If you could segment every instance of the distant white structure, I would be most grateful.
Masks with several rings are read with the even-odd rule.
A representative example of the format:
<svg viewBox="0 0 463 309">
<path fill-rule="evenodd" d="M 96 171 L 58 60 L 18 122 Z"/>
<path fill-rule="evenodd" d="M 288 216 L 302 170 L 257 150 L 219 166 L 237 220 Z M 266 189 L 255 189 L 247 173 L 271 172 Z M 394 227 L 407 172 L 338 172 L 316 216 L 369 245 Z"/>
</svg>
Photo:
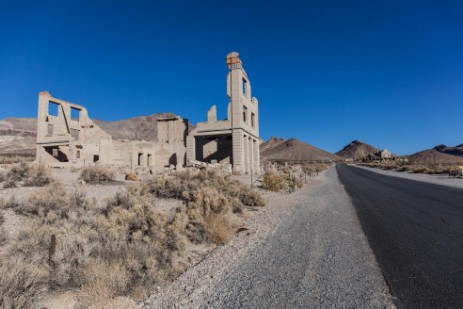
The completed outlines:
<svg viewBox="0 0 463 309">
<path fill-rule="evenodd" d="M 392 158 L 392 154 L 389 150 L 385 149 L 381 151 L 380 152 L 380 158 L 383 160 L 387 160 Z"/>
</svg>

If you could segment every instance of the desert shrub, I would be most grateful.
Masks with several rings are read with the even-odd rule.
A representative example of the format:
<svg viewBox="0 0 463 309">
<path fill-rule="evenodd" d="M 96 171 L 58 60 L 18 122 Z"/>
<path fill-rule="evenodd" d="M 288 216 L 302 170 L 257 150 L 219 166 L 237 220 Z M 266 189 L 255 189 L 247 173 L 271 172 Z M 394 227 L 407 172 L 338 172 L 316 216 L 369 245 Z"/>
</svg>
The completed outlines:
<svg viewBox="0 0 463 309">
<path fill-rule="evenodd" d="M 3 175 L 0 180 L 0 182 L 3 182 L 3 188 L 11 188 L 16 187 L 20 184 L 27 186 L 36 186 L 40 187 L 49 184 L 53 180 L 45 166 L 41 165 L 32 166 L 24 162 L 12 165 Z"/>
<path fill-rule="evenodd" d="M 33 186 L 42 187 L 47 185 L 52 182 L 52 177 L 51 177 L 49 172 L 45 166 L 43 165 L 39 165 L 30 169 L 26 179 L 25 178 L 23 186 Z"/>
<path fill-rule="evenodd" d="M 288 181 L 288 176 L 284 174 L 278 174 L 276 173 L 268 172 L 263 176 L 262 187 L 265 189 L 276 192 L 286 190 L 288 190 L 289 186 Z"/>
<path fill-rule="evenodd" d="M 86 182 L 87 183 L 94 184 L 98 184 L 102 183 L 111 182 L 114 180 L 114 172 L 109 169 L 99 166 L 94 165 L 96 166 L 91 166 L 83 168 L 81 172 L 80 179 Z"/>
<path fill-rule="evenodd" d="M 151 294 L 153 287 L 163 282 L 175 279 L 187 266 L 185 258 L 187 242 L 223 244 L 230 240 L 237 223 L 231 219 L 236 209 L 244 204 L 262 204 L 263 200 L 249 188 L 229 178 L 215 174 L 185 173 L 178 177 L 172 176 L 135 183 L 100 205 L 87 198 L 84 192 L 78 189 L 69 192 L 60 183 L 54 183 L 33 194 L 30 198 L 20 201 L 13 198 L 2 203 L 2 207 L 13 209 L 17 214 L 25 216 L 26 223 L 15 239 L 6 239 L 5 249 L 0 254 L 0 260 L 5 262 L 0 264 L 0 303 L 7 304 L 5 308 L 30 307 L 37 297 L 46 293 L 71 289 L 79 289 L 79 305 L 83 307 L 123 295 L 133 297 L 139 301 Z M 165 215 L 156 210 L 156 197 L 167 197 L 182 200 L 184 205 L 171 214 Z M 56 239 L 56 247 L 50 255 L 51 238 Z"/>
<path fill-rule="evenodd" d="M 3 245 L 5 242 L 7 238 L 6 239 L 6 234 L 2 226 L 1 226 L 5 220 L 4 221 L 4 217 L 3 213 L 0 212 L 0 245 Z"/>
<path fill-rule="evenodd" d="M 228 242 L 232 237 L 232 228 L 229 222 L 225 216 L 217 215 L 211 215 L 205 218 L 205 227 L 211 241 L 216 244 L 224 244 Z"/>
</svg>

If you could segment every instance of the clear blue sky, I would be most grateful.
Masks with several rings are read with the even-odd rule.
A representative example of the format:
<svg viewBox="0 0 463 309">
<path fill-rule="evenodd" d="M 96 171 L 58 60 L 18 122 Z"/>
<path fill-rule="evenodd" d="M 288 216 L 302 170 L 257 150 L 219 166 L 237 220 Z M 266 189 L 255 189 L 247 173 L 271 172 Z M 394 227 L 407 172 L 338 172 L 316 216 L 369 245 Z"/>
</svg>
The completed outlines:
<svg viewBox="0 0 463 309">
<path fill-rule="evenodd" d="M 351 141 L 357 139 L 399 154 L 409 154 L 441 143 L 452 145 L 463 143 L 463 1 L 370 1 L 219 1 L 42 1 L 0 0 L 0 119 L 8 117 L 36 117 L 38 91 L 49 90 L 52 95 L 87 107 L 91 117 L 110 121 L 160 112 L 174 112 L 194 122 L 204 121 L 209 107 L 216 103 L 220 117 L 224 117 L 227 104 L 225 55 L 231 51 L 238 51 L 251 81 L 254 95 L 259 99 L 261 136 L 264 140 L 274 136 L 287 138 L 294 137 L 334 153 Z"/>
</svg>

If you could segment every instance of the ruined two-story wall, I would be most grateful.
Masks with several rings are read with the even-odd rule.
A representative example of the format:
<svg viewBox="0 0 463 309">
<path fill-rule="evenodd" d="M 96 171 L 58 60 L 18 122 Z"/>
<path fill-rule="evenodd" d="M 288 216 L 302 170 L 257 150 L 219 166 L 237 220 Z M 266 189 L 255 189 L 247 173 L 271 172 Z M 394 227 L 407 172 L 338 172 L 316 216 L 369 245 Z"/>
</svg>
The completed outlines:
<svg viewBox="0 0 463 309">
<path fill-rule="evenodd" d="M 40 92 L 38 102 L 37 141 L 37 161 L 52 166 L 61 166 L 65 164 L 71 164 L 79 166 L 96 163 L 100 164 L 129 166 L 133 169 L 150 167 L 154 166 L 155 144 L 150 142 L 140 141 L 113 141 L 112 137 L 95 124 L 89 117 L 85 107 L 53 97 L 47 92 Z"/>
<path fill-rule="evenodd" d="M 40 92 L 38 103 L 37 142 L 37 161 L 52 165 L 67 162 L 77 163 L 92 162 L 99 162 L 104 164 L 108 164 L 112 162 L 112 137 L 94 124 L 88 116 L 87 110 L 82 106 L 52 97 L 49 92 Z"/>
<path fill-rule="evenodd" d="M 198 123 L 196 129 L 191 132 L 187 138 L 187 160 L 194 160 L 206 162 L 211 162 L 228 163 L 232 164 L 234 171 L 240 173 L 259 173 L 260 169 L 260 155 L 259 146 L 261 142 L 259 135 L 258 100 L 251 95 L 251 84 L 247 75 L 244 69 L 238 53 L 232 52 L 226 56 L 226 63 L 229 69 L 227 77 L 227 95 L 230 100 L 228 105 L 227 120 L 217 120 L 217 113 L 216 106 L 212 106 L 207 115 L 207 122 L 202 122 Z"/>
</svg>

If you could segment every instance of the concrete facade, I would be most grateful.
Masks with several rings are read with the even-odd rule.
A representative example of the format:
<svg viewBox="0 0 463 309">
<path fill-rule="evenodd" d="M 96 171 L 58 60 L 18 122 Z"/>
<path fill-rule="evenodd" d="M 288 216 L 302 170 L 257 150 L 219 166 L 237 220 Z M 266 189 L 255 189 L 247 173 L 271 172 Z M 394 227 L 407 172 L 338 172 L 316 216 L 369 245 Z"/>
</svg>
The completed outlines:
<svg viewBox="0 0 463 309">
<path fill-rule="evenodd" d="M 211 107 L 207 114 L 207 122 L 202 122 L 198 123 L 196 129 L 191 132 L 187 138 L 187 162 L 191 160 L 201 161 L 210 163 L 215 162 L 232 164 L 234 172 L 241 173 L 260 173 L 260 152 L 259 148 L 261 141 L 259 134 L 258 103 L 257 99 L 251 95 L 251 84 L 247 75 L 244 69 L 238 53 L 232 52 L 226 56 L 226 63 L 229 69 L 227 77 L 227 95 L 230 99 L 228 106 L 227 119 L 223 120 L 217 120 L 217 110 L 215 105 Z"/>
<path fill-rule="evenodd" d="M 188 130 L 189 124 L 187 120 L 177 116 L 175 117 L 161 118 L 157 120 L 158 135 L 155 152 L 155 164 L 160 167 L 174 166 L 177 170 L 186 164 L 186 138 L 188 134 Z"/>
<path fill-rule="evenodd" d="M 53 97 L 47 92 L 40 92 L 38 102 L 37 141 L 36 161 L 52 166 L 60 166 L 70 163 L 77 166 L 95 164 L 118 165 L 130 166 L 132 170 L 137 169 L 154 167 L 155 145 L 149 142 L 141 141 L 113 141 L 111 136 L 96 125 L 89 117 L 85 107 Z"/>
</svg>

